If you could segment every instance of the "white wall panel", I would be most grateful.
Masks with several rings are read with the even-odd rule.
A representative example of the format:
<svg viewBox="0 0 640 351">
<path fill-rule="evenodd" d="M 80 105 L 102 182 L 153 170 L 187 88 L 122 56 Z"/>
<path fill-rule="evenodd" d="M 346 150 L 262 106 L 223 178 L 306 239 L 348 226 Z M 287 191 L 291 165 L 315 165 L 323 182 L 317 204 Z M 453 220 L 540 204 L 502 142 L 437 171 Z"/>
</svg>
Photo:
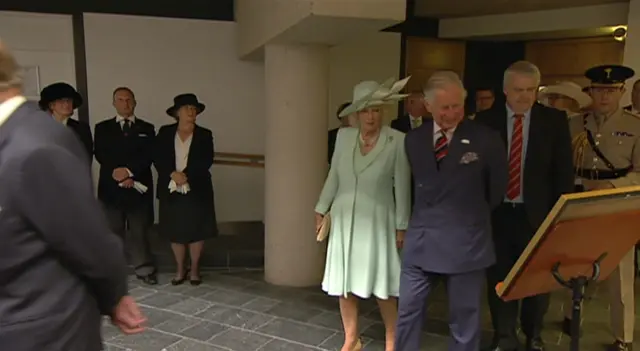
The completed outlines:
<svg viewBox="0 0 640 351">
<path fill-rule="evenodd" d="M 20 12 L 6 12 L 0 11 L 0 37 L 12 51 L 21 65 L 26 66 L 37 66 L 39 73 L 39 83 L 40 89 L 49 84 L 56 82 L 63 81 L 75 86 L 75 70 L 73 36 L 72 19 L 70 15 L 41 14 Z"/>
</svg>

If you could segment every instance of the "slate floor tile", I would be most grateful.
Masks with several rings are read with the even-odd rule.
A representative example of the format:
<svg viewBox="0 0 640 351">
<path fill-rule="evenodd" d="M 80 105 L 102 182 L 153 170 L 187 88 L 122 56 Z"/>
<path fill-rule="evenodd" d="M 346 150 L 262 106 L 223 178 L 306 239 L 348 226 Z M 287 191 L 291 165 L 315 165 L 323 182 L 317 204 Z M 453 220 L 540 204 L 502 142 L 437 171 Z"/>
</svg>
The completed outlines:
<svg viewBox="0 0 640 351">
<path fill-rule="evenodd" d="M 233 306 L 241 306 L 255 299 L 258 296 L 249 294 L 231 290 L 222 289 L 218 289 L 199 297 L 202 299 L 214 303 Z"/>
<path fill-rule="evenodd" d="M 276 337 L 293 341 L 311 346 L 318 346 L 335 333 L 334 331 L 327 329 L 299 323 L 278 318 L 259 328 L 257 331 L 268 335 L 272 335 Z"/>
<path fill-rule="evenodd" d="M 223 347 L 228 349 L 240 351 L 254 351 L 265 345 L 273 339 L 265 336 L 248 331 L 245 331 L 237 329 L 230 329 L 212 338 L 208 342 L 214 345 Z"/>
<path fill-rule="evenodd" d="M 137 300 L 147 297 L 153 294 L 157 293 L 157 290 L 152 289 L 143 287 L 139 287 L 129 290 L 129 294 Z"/>
<path fill-rule="evenodd" d="M 128 349 L 115 345 L 107 343 L 104 343 L 102 351 L 130 351 L 130 349 Z"/>
<path fill-rule="evenodd" d="M 196 316 L 211 321 L 215 321 L 219 323 L 249 330 L 253 330 L 271 321 L 274 317 L 268 315 L 245 310 L 238 309 L 230 307 L 218 305 L 214 305 Z"/>
<path fill-rule="evenodd" d="M 276 339 L 270 342 L 258 349 L 258 351 L 318 351 L 322 349 L 298 344 Z"/>
<path fill-rule="evenodd" d="M 177 316 L 177 314 L 175 313 L 159 309 L 153 307 L 141 306 L 140 308 L 142 313 L 147 319 L 146 323 L 147 327 L 153 327 Z"/>
<path fill-rule="evenodd" d="M 186 296 L 177 294 L 172 294 L 164 292 L 160 292 L 153 294 L 139 300 L 140 304 L 158 308 L 165 308 L 187 299 L 189 299 Z"/>
<path fill-rule="evenodd" d="M 203 321 L 181 331 L 179 335 L 198 340 L 202 341 L 206 341 L 219 334 L 229 329 L 229 327 L 213 322 Z"/>
<path fill-rule="evenodd" d="M 197 324 L 201 322 L 201 320 L 186 316 L 180 315 L 176 315 L 171 317 L 165 321 L 155 326 L 154 329 L 155 329 L 169 333 L 177 334 L 184 330 Z"/>
<path fill-rule="evenodd" d="M 307 322 L 313 318 L 322 314 L 323 314 L 323 310 L 294 303 L 283 302 L 274 306 L 270 309 L 264 312 L 268 314 L 278 317 L 290 319 L 297 321 L 303 322 Z"/>
<path fill-rule="evenodd" d="M 134 276 L 130 278 L 130 292 L 139 302 L 149 328 L 143 335 L 125 336 L 105 318 L 103 325 L 103 336 L 107 351 L 184 351 L 228 351 L 234 347 L 240 350 L 255 346 L 260 339 L 266 342 L 255 347 L 263 351 L 339 350 L 343 342 L 342 325 L 339 313 L 337 299 L 327 296 L 317 287 L 296 289 L 273 286 L 264 282 L 262 272 L 241 272 L 232 273 L 210 272 L 204 276 L 204 283 L 196 288 L 187 284 L 180 286 L 170 286 L 171 273 L 159 275 L 160 284 L 155 286 L 142 285 Z M 604 284 L 597 284 L 590 291 L 590 299 L 584 303 L 582 350 L 589 351 L 603 350 L 603 346 L 613 341 L 609 320 L 609 294 Z M 448 300 L 444 285 L 438 285 L 430 296 L 423 340 L 424 349 L 435 351 L 446 350 L 449 336 L 448 323 Z M 570 338 L 561 334 L 560 325 L 566 305 L 566 291 L 552 292 L 550 309 L 546 316 L 543 337 L 547 344 L 547 351 L 559 351 L 568 349 Z M 360 300 L 360 325 L 366 351 L 384 350 L 384 329 L 375 300 Z M 488 308 L 485 303 L 482 313 L 482 327 L 483 347 L 489 343 L 493 334 L 491 318 Z M 636 316 L 636 340 L 640 341 L 640 316 Z M 210 344 L 213 339 L 222 345 L 216 346 Z M 236 335 L 235 340 L 227 335 Z M 636 301 L 640 308 L 640 297 Z M 636 342 L 636 348 L 640 348 L 640 343 Z M 640 284 L 635 291 L 640 292 Z"/>
<path fill-rule="evenodd" d="M 122 348 L 138 351 L 156 351 L 161 350 L 181 340 L 181 338 L 177 336 L 166 334 L 152 330 L 146 330 L 145 332 L 133 335 L 121 335 L 109 341 L 109 343 Z"/>
<path fill-rule="evenodd" d="M 264 312 L 281 302 L 277 300 L 264 297 L 258 297 L 249 301 L 241 306 L 244 310 L 245 309 L 258 312 Z"/>
<path fill-rule="evenodd" d="M 203 285 L 196 287 L 190 287 L 192 288 L 187 290 L 182 293 L 183 294 L 192 297 L 201 298 L 201 297 L 210 293 L 216 291 L 216 289 L 212 287 Z"/>
<path fill-rule="evenodd" d="M 224 349 L 208 344 L 185 339 L 174 344 L 162 351 L 229 351 Z"/>
<path fill-rule="evenodd" d="M 199 299 L 191 298 L 187 298 L 179 302 L 168 307 L 167 306 L 167 310 L 187 315 L 196 315 L 201 312 L 209 308 L 212 304 L 206 301 Z"/>
</svg>

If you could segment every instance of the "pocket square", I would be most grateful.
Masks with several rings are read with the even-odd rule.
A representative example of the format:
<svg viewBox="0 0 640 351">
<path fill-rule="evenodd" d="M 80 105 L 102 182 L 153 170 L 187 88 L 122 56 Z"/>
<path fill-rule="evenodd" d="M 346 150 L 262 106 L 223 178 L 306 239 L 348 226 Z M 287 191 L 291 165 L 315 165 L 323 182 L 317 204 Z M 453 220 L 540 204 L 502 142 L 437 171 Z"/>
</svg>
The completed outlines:
<svg viewBox="0 0 640 351">
<path fill-rule="evenodd" d="M 472 162 L 474 162 L 478 160 L 478 154 L 474 152 L 467 152 L 462 156 L 460 160 L 460 164 L 468 164 Z"/>
<path fill-rule="evenodd" d="M 462 139 L 461 142 L 463 144 L 470 144 L 470 141 L 467 139 Z"/>
<path fill-rule="evenodd" d="M 138 134 L 139 137 L 146 137 L 149 135 L 145 134 Z"/>
</svg>

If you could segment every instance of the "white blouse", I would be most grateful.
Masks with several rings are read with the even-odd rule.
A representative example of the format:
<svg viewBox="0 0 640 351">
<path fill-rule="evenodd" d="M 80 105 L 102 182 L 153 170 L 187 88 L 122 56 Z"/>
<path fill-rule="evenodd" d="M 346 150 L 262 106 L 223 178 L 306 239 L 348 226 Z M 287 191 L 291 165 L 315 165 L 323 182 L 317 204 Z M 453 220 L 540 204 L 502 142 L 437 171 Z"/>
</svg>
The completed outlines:
<svg viewBox="0 0 640 351">
<path fill-rule="evenodd" d="M 174 141 L 175 155 L 175 159 L 176 171 L 182 172 L 187 166 L 189 149 L 190 149 L 192 139 L 192 135 L 183 141 L 180 137 L 178 133 L 176 133 Z M 179 186 L 171 179 L 169 186 L 170 193 L 177 192 L 181 194 L 185 194 L 189 192 L 190 188 L 188 183 Z"/>
<path fill-rule="evenodd" d="M 193 134 L 183 141 L 180 137 L 178 133 L 176 133 L 174 146 L 175 148 L 175 158 L 176 170 L 180 172 L 184 170 L 187 166 L 189 149 L 190 149 Z"/>
</svg>

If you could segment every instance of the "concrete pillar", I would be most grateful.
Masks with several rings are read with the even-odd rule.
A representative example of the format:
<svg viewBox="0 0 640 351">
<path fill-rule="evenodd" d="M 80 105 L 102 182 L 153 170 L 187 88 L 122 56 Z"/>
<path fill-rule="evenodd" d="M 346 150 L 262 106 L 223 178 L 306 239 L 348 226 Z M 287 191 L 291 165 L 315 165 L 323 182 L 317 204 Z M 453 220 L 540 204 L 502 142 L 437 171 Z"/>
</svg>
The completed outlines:
<svg viewBox="0 0 640 351">
<path fill-rule="evenodd" d="M 323 272 L 325 246 L 315 241 L 314 207 L 327 173 L 327 142 L 329 71 L 329 47 L 322 45 L 290 45 L 268 44 L 265 48 L 266 113 L 265 164 L 265 280 L 271 284 L 296 287 L 312 286 L 320 283 Z"/>
<path fill-rule="evenodd" d="M 631 96 L 632 84 L 638 79 L 640 79 L 640 0 L 630 0 L 627 25 L 627 36 L 625 42 L 623 64 L 635 70 L 635 75 L 626 85 L 627 90 L 623 99 L 620 104 L 624 106 L 629 105 Z"/>
</svg>

